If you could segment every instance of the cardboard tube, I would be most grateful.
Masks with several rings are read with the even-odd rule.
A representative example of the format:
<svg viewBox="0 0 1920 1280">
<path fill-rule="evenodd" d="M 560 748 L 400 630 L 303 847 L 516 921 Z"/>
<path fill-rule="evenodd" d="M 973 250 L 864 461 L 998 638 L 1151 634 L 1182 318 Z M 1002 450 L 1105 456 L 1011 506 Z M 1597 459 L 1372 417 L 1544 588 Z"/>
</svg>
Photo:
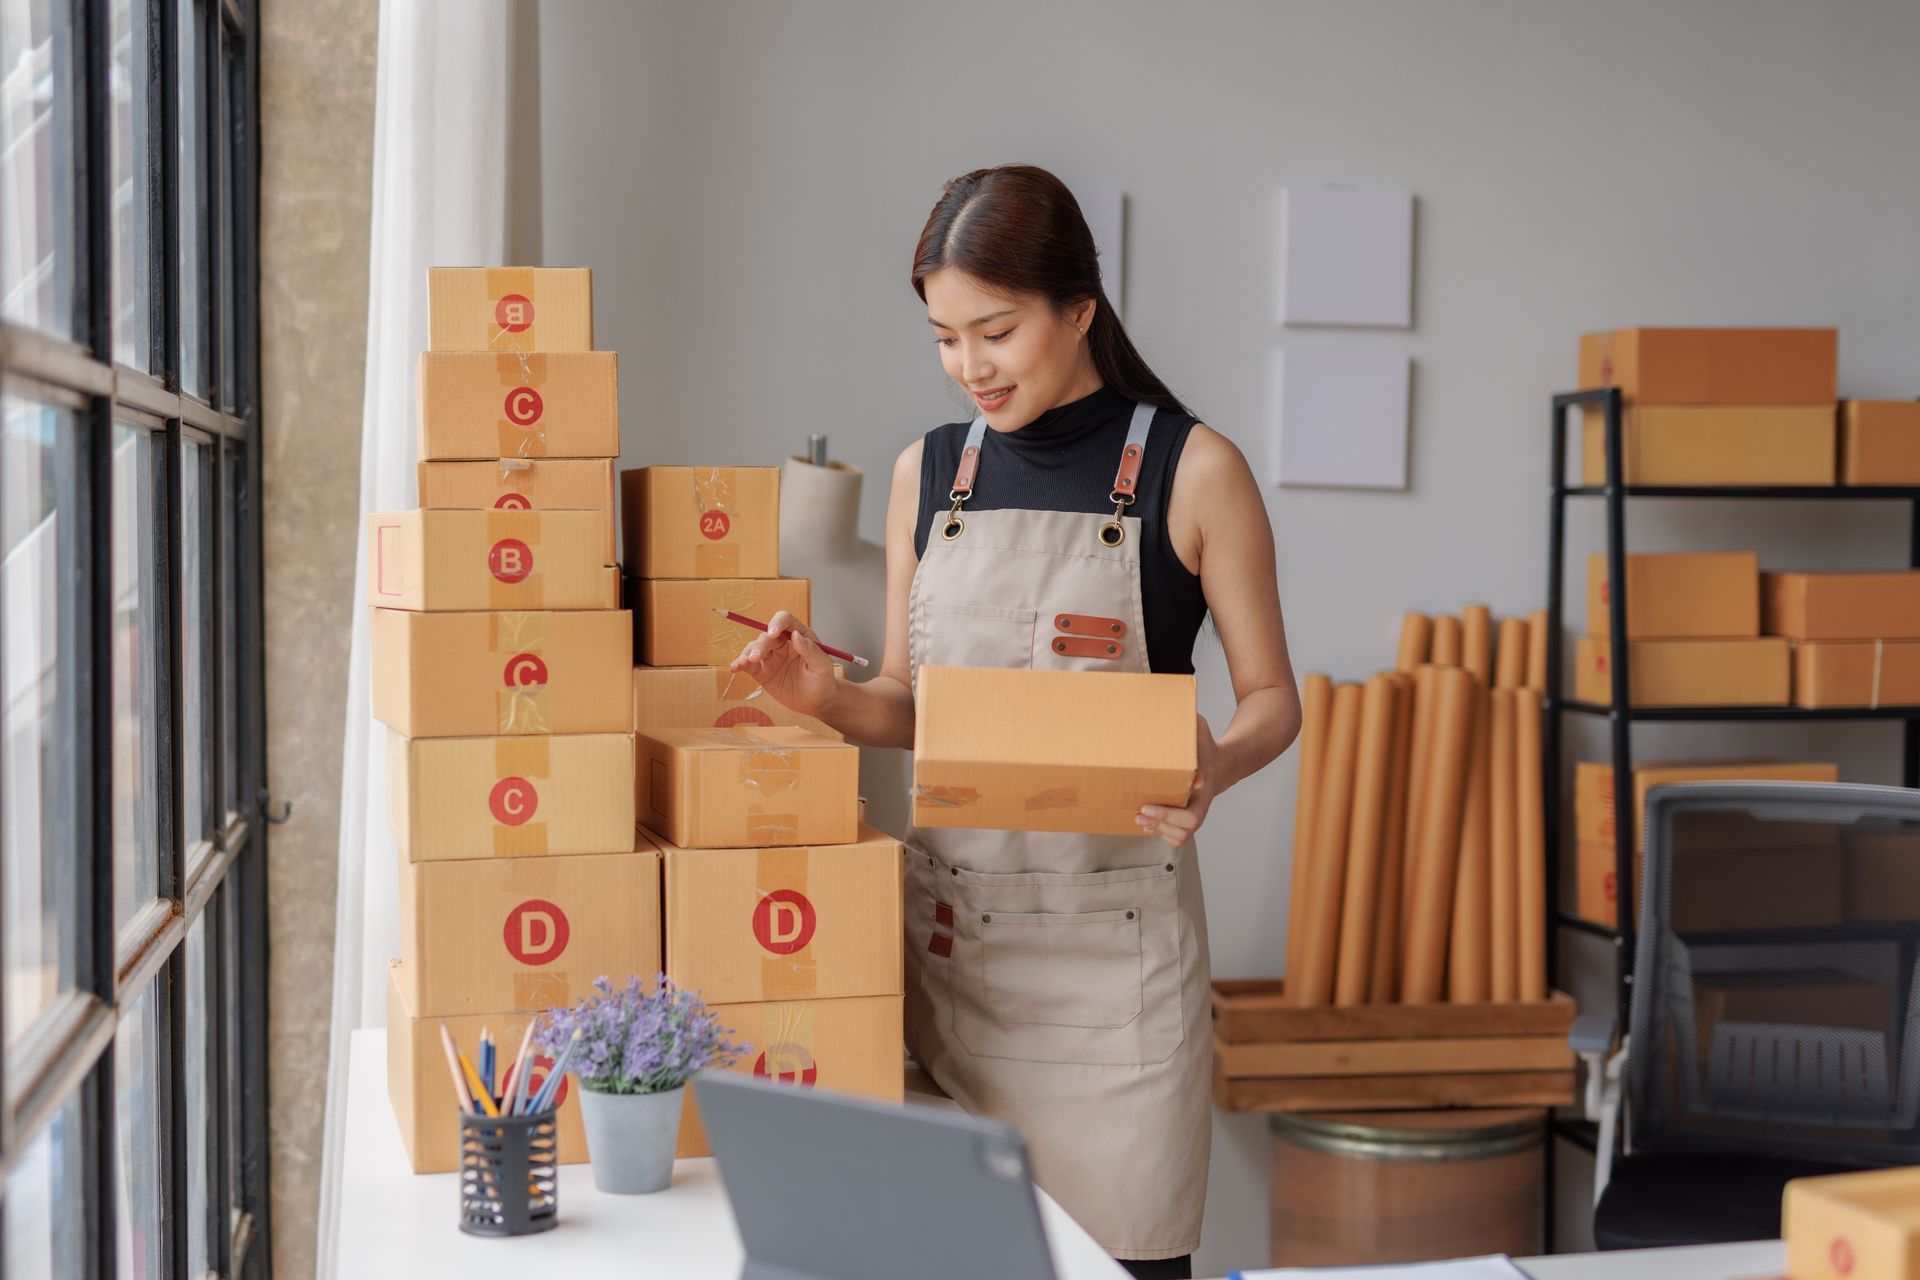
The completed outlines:
<svg viewBox="0 0 1920 1280">
<path fill-rule="evenodd" d="M 1324 674 L 1310 674 L 1305 677 L 1302 697 L 1303 717 L 1297 750 L 1299 754 L 1292 867 L 1290 885 L 1286 975 L 1290 978 L 1300 972 L 1300 950 L 1305 938 L 1301 920 L 1305 910 L 1311 861 L 1312 833 L 1333 697 L 1331 678 Z"/>
<path fill-rule="evenodd" d="M 1463 609 L 1462 626 L 1462 651 L 1461 664 L 1485 687 L 1492 679 L 1492 623 L 1490 611 L 1485 604 L 1469 604 Z"/>
<path fill-rule="evenodd" d="M 1395 688 L 1392 753 L 1378 901 L 1373 934 L 1373 954 L 1369 969 L 1369 1002 L 1386 1003 L 1396 999 L 1397 990 L 1402 904 L 1402 880 L 1408 824 L 1408 785 L 1413 743 L 1414 680 L 1410 674 L 1396 673 L 1393 677 Z"/>
<path fill-rule="evenodd" d="M 1358 684 L 1344 683 L 1336 686 L 1315 820 L 1307 905 L 1302 920 L 1304 938 L 1298 982 L 1290 973 L 1287 986 L 1295 1004 L 1316 1006 L 1330 1003 L 1333 994 L 1346 855 L 1362 704 L 1362 689 Z"/>
<path fill-rule="evenodd" d="M 1496 650 L 1494 688 L 1505 689 L 1521 687 L 1525 681 L 1528 661 L 1528 626 L 1524 618 L 1508 617 L 1500 620 Z"/>
<path fill-rule="evenodd" d="M 1433 734 L 1435 698 L 1439 668 L 1430 664 L 1424 664 L 1415 671 L 1415 687 L 1411 728 L 1412 735 L 1405 832 L 1403 837 L 1402 874 L 1400 889 L 1403 933 L 1405 911 L 1412 898 L 1412 882 L 1416 860 L 1413 851 L 1417 849 L 1425 813 L 1424 808 Z"/>
<path fill-rule="evenodd" d="M 1433 618 L 1432 626 L 1431 659 L 1435 665 L 1452 666 L 1462 666 L 1463 643 L 1462 622 L 1458 616 L 1440 615 Z"/>
<path fill-rule="evenodd" d="M 1473 700 L 1473 720 L 1455 880 L 1448 969 L 1448 997 L 1454 1003 L 1486 1003 L 1491 997 L 1489 917 L 1490 911 L 1490 808 L 1489 775 L 1490 691 L 1476 683 Z"/>
<path fill-rule="evenodd" d="M 1547 611 L 1543 609 L 1532 610 L 1528 619 L 1528 660 L 1525 687 L 1543 694 L 1547 692 L 1547 647 L 1549 622 Z"/>
<path fill-rule="evenodd" d="M 1518 946 L 1519 942 L 1517 814 L 1515 808 L 1515 691 L 1498 688 L 1492 692 L 1489 771 L 1491 790 L 1490 852 L 1491 856 L 1490 910 L 1491 914 L 1491 999 L 1496 1002 L 1511 1002 L 1518 998 Z"/>
<path fill-rule="evenodd" d="M 1358 742 L 1335 981 L 1334 1003 L 1345 1006 L 1364 1004 L 1369 997 L 1374 925 L 1377 917 L 1392 758 L 1397 686 L 1392 676 L 1378 673 L 1367 681 L 1362 692 L 1360 733 Z"/>
<path fill-rule="evenodd" d="M 1412 896 L 1408 903 L 1406 940 L 1401 966 L 1401 999 L 1407 1003 L 1434 1003 L 1445 994 L 1445 967 L 1472 723 L 1475 680 L 1461 668 L 1442 669 L 1438 671 L 1430 774 L 1424 798 L 1425 817 L 1421 824 Z"/>
<path fill-rule="evenodd" d="M 1426 614 L 1408 611 L 1403 617 L 1396 663 L 1396 671 L 1410 673 L 1419 665 L 1428 660 L 1432 631 L 1432 621 Z"/>
<path fill-rule="evenodd" d="M 1517 842 L 1518 856 L 1519 1000 L 1538 1001 L 1547 999 L 1546 960 L 1546 834 L 1544 828 L 1541 699 L 1537 691 L 1525 690 L 1516 693 L 1515 728 Z"/>
</svg>

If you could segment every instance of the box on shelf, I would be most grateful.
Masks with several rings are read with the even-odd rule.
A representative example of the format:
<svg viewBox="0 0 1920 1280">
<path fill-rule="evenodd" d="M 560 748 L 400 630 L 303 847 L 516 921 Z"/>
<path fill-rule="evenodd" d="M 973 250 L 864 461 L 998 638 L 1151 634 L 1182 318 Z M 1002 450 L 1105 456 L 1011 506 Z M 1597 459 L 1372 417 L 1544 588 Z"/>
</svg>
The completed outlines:
<svg viewBox="0 0 1920 1280">
<path fill-rule="evenodd" d="M 1752 552 L 1680 552 L 1626 555 L 1628 636 L 1632 638 L 1723 638 L 1759 636 L 1760 624 L 1758 555 Z M 1610 583 L 1606 553 L 1592 553 L 1588 560 L 1587 634 L 1601 638 L 1610 634 Z"/>
<path fill-rule="evenodd" d="M 632 617 L 624 611 L 514 611 L 435 613 L 374 608 L 371 618 L 373 713 L 382 723 L 408 737 L 623 733 L 631 729 L 629 647 Z"/>
<path fill-rule="evenodd" d="M 531 1013 L 491 1011 L 479 1014 L 426 1018 L 416 1016 L 406 1004 L 402 960 L 389 961 L 386 1047 L 388 1092 L 412 1171 L 417 1174 L 452 1172 L 460 1168 L 460 1129 L 458 1108 L 438 1030 L 444 1024 L 467 1054 L 475 1052 L 481 1030 L 489 1030 L 501 1046 L 500 1075 L 511 1065 Z M 558 1162 L 583 1163 L 589 1158 L 574 1080 L 568 1079 L 556 1089 Z M 549 1055 L 534 1052 L 530 1088 L 538 1089 L 555 1063 Z"/>
<path fill-rule="evenodd" d="M 604 519 L 592 511 L 415 510 L 367 515 L 368 604 L 377 607 L 438 611 L 578 609 L 618 609 L 618 567 L 606 563 Z"/>
<path fill-rule="evenodd" d="M 857 837 L 858 748 L 796 728 L 734 726 L 723 729 L 658 729 L 639 734 L 633 794 L 641 822 L 683 848 L 742 848 L 849 843 Z"/>
<path fill-rule="evenodd" d="M 733 1039 L 750 1045 L 748 1052 L 728 1069 L 799 1087 L 813 1087 L 890 1102 L 902 1102 L 904 1093 L 903 1000 L 897 995 L 822 1000 L 784 1001 L 713 1006 L 713 1013 L 731 1030 Z M 691 1089 L 684 1103 L 676 1156 L 684 1158 L 710 1154 Z"/>
<path fill-rule="evenodd" d="M 1832 328 L 1734 328 L 1638 327 L 1582 334 L 1579 346 L 1579 375 L 1581 388 L 1618 387 L 1626 400 L 1647 405 L 1832 405 L 1837 397 L 1837 330 Z"/>
<path fill-rule="evenodd" d="M 1893 828 L 1849 828 L 1841 836 L 1845 863 L 1845 917 L 1848 921 L 1871 922 L 1886 921 L 1909 922 L 1920 920 L 1920 830 Z"/>
<path fill-rule="evenodd" d="M 1794 705 L 1804 708 L 1866 708 L 1920 705 L 1920 641 L 1792 641 Z"/>
<path fill-rule="evenodd" d="M 1836 477 L 1835 419 L 1832 404 L 1813 406 L 1704 407 L 1633 406 L 1623 409 L 1621 446 L 1625 484 L 1655 486 L 1832 486 Z M 1582 485 L 1599 486 L 1606 482 L 1604 415 L 1590 408 L 1582 417 Z"/>
<path fill-rule="evenodd" d="M 428 352 L 420 354 L 417 371 L 419 457 L 427 461 L 568 458 L 615 458 L 619 455 L 617 356 L 612 352 Z"/>
<path fill-rule="evenodd" d="M 1790 703 L 1790 657 L 1786 641 L 1775 636 L 1735 639 L 1629 640 L 1630 701 L 1636 707 L 1723 706 L 1782 706 Z M 1575 689 L 1578 700 L 1599 705 L 1611 705 L 1611 664 L 1607 639 L 1582 635 L 1576 645 Z"/>
<path fill-rule="evenodd" d="M 1920 400 L 1896 401 L 1848 399 L 1841 402 L 1839 423 L 1841 484 L 1865 486 L 1920 486 Z"/>
<path fill-rule="evenodd" d="M 1692 981 L 1692 1000 L 1695 1016 L 1699 1065 L 1704 1072 L 1711 1057 L 1714 1028 L 1721 1023 L 1770 1024 L 1885 1032 L 1889 1029 L 1891 994 L 1887 984 L 1833 969 L 1784 970 L 1694 973 Z"/>
<path fill-rule="evenodd" d="M 801 727 L 830 740 L 841 741 L 843 736 L 823 722 L 791 710 L 766 693 L 751 675 L 706 667 L 667 668 L 639 666 L 633 670 L 633 728 L 641 732 L 672 728 L 726 728 L 738 725 L 769 727 L 777 725 Z"/>
<path fill-rule="evenodd" d="M 807 578 L 752 579 L 627 579 L 626 584 L 635 618 L 635 661 L 653 667 L 695 666 L 726 667 L 759 632 L 724 617 L 727 610 L 764 622 L 783 609 L 810 625 L 810 582 Z"/>
<path fill-rule="evenodd" d="M 862 828 L 853 844 L 753 849 L 684 849 L 661 837 L 665 890 L 666 973 L 676 984 L 699 991 L 710 1004 L 902 994 L 902 867 L 900 843 L 871 828 Z"/>
<path fill-rule="evenodd" d="M 585 268 L 527 267 L 435 267 L 429 269 L 429 350 L 436 352 L 471 351 L 591 351 L 593 347 L 591 271 Z"/>
<path fill-rule="evenodd" d="M 1703 781 L 1787 781 L 1838 782 L 1838 764 L 1825 762 L 1725 761 L 1693 761 L 1685 762 L 1636 762 L 1633 766 L 1634 809 L 1632 817 L 1635 849 L 1645 849 L 1645 813 L 1647 794 L 1654 786 Z M 1580 761 L 1575 768 L 1575 830 L 1577 842 L 1599 844 L 1611 849 L 1615 834 L 1616 806 L 1612 765 L 1603 761 Z M 1829 824 L 1792 824 L 1795 839 L 1817 839 L 1816 832 L 1830 829 Z"/>
<path fill-rule="evenodd" d="M 1711 933 L 1826 928 L 1844 922 L 1846 860 L 1831 825 L 1818 833 L 1820 842 L 1801 845 L 1779 842 L 1788 832 L 1771 831 L 1772 824 L 1757 823 L 1749 829 L 1755 838 L 1747 844 L 1716 839 L 1717 843 L 1695 843 L 1682 833 L 1677 839 L 1684 853 L 1674 862 L 1669 907 L 1670 928 L 1683 935 Z M 1717 814 L 1700 814 L 1702 829 L 1717 825 Z"/>
<path fill-rule="evenodd" d="M 411 862 L 613 852 L 631 848 L 635 817 L 633 805 L 634 739 L 631 733 L 434 738 L 410 738 L 388 731 L 389 820 L 402 858 Z"/>
<path fill-rule="evenodd" d="M 660 855 L 649 838 L 634 832 L 627 852 L 530 858 L 486 858 L 401 865 L 398 905 L 402 940 L 402 987 L 408 1008 L 418 1017 L 547 1009 L 579 999 L 602 975 L 621 985 L 633 974 L 650 981 L 661 966 Z"/>
<path fill-rule="evenodd" d="M 1137 813 L 1142 804 L 1186 805 L 1195 766 L 1195 683 L 1191 675 L 925 666 L 918 670 L 912 821 L 919 826 L 1060 831 L 1138 835 Z M 1115 708 L 1124 708 L 1125 734 L 1103 733 L 1097 727 L 1114 722 Z"/>
<path fill-rule="evenodd" d="M 649 466 L 620 473 L 624 571 L 637 578 L 775 578 L 779 576 L 779 470 L 773 467 Z"/>
<path fill-rule="evenodd" d="M 1795 1280 L 1914 1280 L 1920 1276 L 1920 1225 L 1911 1208 L 1920 1198 L 1920 1168 L 1908 1167 L 1800 1178 L 1787 1182 L 1783 1198 L 1782 1233 L 1785 1239 L 1785 1273 Z"/>
<path fill-rule="evenodd" d="M 1609 928 L 1618 928 L 1618 885 L 1614 845 L 1581 840 L 1576 844 L 1575 913 L 1580 919 Z M 1635 854 L 1634 903 L 1637 911 L 1640 900 L 1643 856 Z"/>
<path fill-rule="evenodd" d="M 1885 572 L 1769 573 L 1762 575 L 1763 623 L 1766 633 L 1802 640 L 1920 640 L 1920 569 Z"/>
</svg>

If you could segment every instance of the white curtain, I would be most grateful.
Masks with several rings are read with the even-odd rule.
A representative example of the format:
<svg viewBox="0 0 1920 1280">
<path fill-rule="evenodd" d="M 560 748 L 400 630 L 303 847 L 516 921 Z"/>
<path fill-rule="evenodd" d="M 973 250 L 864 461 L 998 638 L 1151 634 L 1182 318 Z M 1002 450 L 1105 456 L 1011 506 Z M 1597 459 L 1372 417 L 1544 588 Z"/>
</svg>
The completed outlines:
<svg viewBox="0 0 1920 1280">
<path fill-rule="evenodd" d="M 503 265 L 507 247 L 512 70 L 513 0 L 382 0 L 379 14 L 373 158 L 368 321 L 360 493 L 361 515 L 345 724 L 336 933 L 326 1130 L 319 1208 L 318 1276 L 335 1276 L 335 1235 L 345 1103 L 346 1065 L 351 1030 L 384 1025 L 387 959 L 398 954 L 396 851 L 388 826 L 384 763 L 386 730 L 371 717 L 364 515 L 417 505 L 413 370 L 427 339 L 426 275 L 430 265 Z"/>
</svg>

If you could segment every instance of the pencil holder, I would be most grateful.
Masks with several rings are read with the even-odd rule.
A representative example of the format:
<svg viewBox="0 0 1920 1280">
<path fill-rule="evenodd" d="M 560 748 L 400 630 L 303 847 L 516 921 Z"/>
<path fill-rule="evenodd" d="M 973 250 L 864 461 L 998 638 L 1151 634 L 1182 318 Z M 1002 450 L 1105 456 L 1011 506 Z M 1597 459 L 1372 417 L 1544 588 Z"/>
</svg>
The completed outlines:
<svg viewBox="0 0 1920 1280">
<path fill-rule="evenodd" d="M 461 1116 L 461 1230 L 469 1234 L 498 1237 L 528 1235 L 548 1230 L 557 1225 L 557 1148 L 556 1111 L 550 1110 L 537 1115 L 518 1117 Z"/>
</svg>

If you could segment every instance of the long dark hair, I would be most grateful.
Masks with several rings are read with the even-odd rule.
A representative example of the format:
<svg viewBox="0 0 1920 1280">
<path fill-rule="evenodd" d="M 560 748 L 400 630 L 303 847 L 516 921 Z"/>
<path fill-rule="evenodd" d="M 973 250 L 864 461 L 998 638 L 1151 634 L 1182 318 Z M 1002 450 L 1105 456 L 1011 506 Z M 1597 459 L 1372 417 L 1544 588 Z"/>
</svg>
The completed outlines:
<svg viewBox="0 0 1920 1280">
<path fill-rule="evenodd" d="M 1097 302 L 1088 334 L 1091 357 L 1103 382 L 1135 402 L 1144 402 L 1190 417 L 1188 410 L 1141 358 L 1103 292 L 1096 245 L 1080 208 L 1068 187 L 1049 171 L 1028 164 L 973 170 L 946 183 L 918 239 L 911 278 L 916 294 L 925 302 L 924 278 L 949 265 L 1000 292 L 1041 294 L 1058 311 L 1090 298 Z"/>
</svg>

